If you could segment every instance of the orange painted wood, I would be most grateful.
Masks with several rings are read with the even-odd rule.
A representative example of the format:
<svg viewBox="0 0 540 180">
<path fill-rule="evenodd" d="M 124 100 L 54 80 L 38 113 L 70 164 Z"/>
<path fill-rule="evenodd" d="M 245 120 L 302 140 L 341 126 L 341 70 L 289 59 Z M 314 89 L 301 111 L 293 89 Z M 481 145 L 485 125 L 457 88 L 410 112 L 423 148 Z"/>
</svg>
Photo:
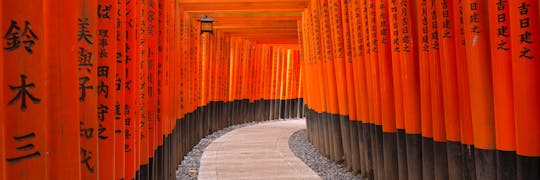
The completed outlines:
<svg viewBox="0 0 540 180">
<path fill-rule="evenodd" d="M 393 91 L 394 98 L 395 118 L 396 128 L 404 130 L 405 128 L 403 100 L 402 80 L 401 61 L 403 61 L 401 58 L 402 53 L 400 47 L 402 43 L 402 33 L 401 29 L 403 26 L 401 20 L 407 17 L 403 17 L 402 9 L 399 1 L 388 1 L 388 21 L 389 27 L 388 32 L 390 36 L 389 39 L 391 55 L 392 63 L 392 76 L 394 92 Z"/>
<path fill-rule="evenodd" d="M 418 19 L 417 23 L 415 27 L 423 30 L 418 32 L 417 40 L 418 42 L 418 47 L 419 75 L 420 98 L 421 110 L 421 133 L 423 137 L 433 138 L 432 121 L 431 88 L 430 71 L 429 60 L 430 56 L 429 52 L 430 48 L 429 39 L 429 28 L 427 23 L 424 24 L 423 21 L 427 22 L 428 15 L 427 4 L 428 0 L 423 0 L 421 1 L 415 2 L 411 9 L 416 10 L 416 16 L 412 18 Z M 416 129 L 414 123 L 412 126 L 415 131 Z"/>
<path fill-rule="evenodd" d="M 97 1 L 87 1 L 81 3 L 82 9 L 78 17 L 78 24 L 79 28 L 77 33 L 78 37 L 78 43 L 76 44 L 78 55 L 79 100 L 79 114 L 81 137 L 81 149 L 80 151 L 82 179 L 97 179 L 99 174 L 99 154 L 98 143 L 99 139 L 98 135 L 99 125 L 97 114 L 98 100 L 98 76 L 97 78 L 98 54 L 97 48 L 99 41 L 97 32 L 98 24 L 98 20 L 97 13 L 83 13 L 86 12 L 97 12 Z"/>
<path fill-rule="evenodd" d="M 346 78 L 346 70 L 345 64 L 347 63 L 345 58 L 345 54 L 344 33 L 343 20 L 341 11 L 341 2 L 337 0 L 328 0 L 328 5 L 329 18 L 328 20 L 330 28 L 331 29 L 327 30 L 332 32 L 331 40 L 327 42 L 332 44 L 332 57 L 329 57 L 333 65 L 333 70 L 335 78 L 336 96 L 338 104 L 338 110 L 337 114 L 344 116 L 348 115 L 348 100 L 346 96 L 347 95 Z"/>
<path fill-rule="evenodd" d="M 487 1 L 479 0 L 464 0 L 463 5 L 464 18 L 473 16 L 473 20 L 465 18 L 465 33 L 466 51 L 469 77 L 471 104 L 471 113 L 473 121 L 474 142 L 475 148 L 486 149 L 495 149 L 495 136 L 493 100 L 493 88 L 491 68 L 491 54 L 481 52 L 489 52 L 489 45 L 488 14 L 481 12 L 487 12 Z"/>
<path fill-rule="evenodd" d="M 326 80 L 325 87 L 329 88 L 324 88 L 325 92 L 325 99 L 327 109 L 324 111 L 333 114 L 339 114 L 339 108 L 337 96 L 337 90 L 336 81 L 334 59 L 334 51 L 332 45 L 332 34 L 330 20 L 331 15 L 328 6 L 329 6 L 326 0 L 319 0 L 319 5 L 320 9 L 319 13 L 320 21 L 320 31 L 322 35 L 321 40 L 322 48 L 324 52 L 323 61 L 323 67 L 325 74 L 323 72 L 323 76 Z M 335 86 L 336 88 L 330 88 Z"/>
<path fill-rule="evenodd" d="M 403 94 L 403 106 L 405 126 L 406 133 L 411 134 L 423 134 L 422 132 L 423 112 L 422 107 L 424 107 L 422 104 L 424 96 L 421 97 L 421 80 L 419 74 L 421 73 L 419 64 L 421 63 L 421 49 L 420 42 L 418 37 L 420 33 L 415 33 L 413 30 L 416 26 L 419 30 L 420 26 L 413 19 L 417 18 L 414 14 L 416 8 L 415 1 L 401 0 L 399 9 L 401 10 L 403 19 L 401 21 L 401 25 L 400 29 L 402 33 L 402 43 L 400 47 L 401 53 L 401 61 L 400 65 L 402 74 L 401 79 Z M 418 44 L 413 42 L 418 41 Z"/>
<path fill-rule="evenodd" d="M 138 14 L 137 15 L 136 28 L 138 32 L 137 36 L 136 53 L 136 64 L 138 71 L 136 78 L 135 88 L 137 93 L 137 99 L 136 103 L 137 113 L 137 124 L 135 132 L 138 139 L 136 142 L 138 149 L 137 154 L 139 155 L 138 160 L 138 166 L 148 165 L 149 151 L 148 153 L 149 146 L 148 142 L 149 134 L 148 128 L 149 124 L 148 117 L 148 56 L 148 33 L 147 29 L 148 22 L 146 18 L 148 15 L 147 1 L 143 0 L 136 1 Z"/>
<path fill-rule="evenodd" d="M 366 111 L 366 118 L 364 122 L 366 124 L 374 124 L 374 105 L 373 101 L 374 98 L 373 85 L 372 81 L 373 75 L 371 72 L 372 43 L 371 45 L 372 35 L 370 34 L 372 26 L 369 21 L 370 15 L 369 4 L 368 0 L 362 0 L 364 1 L 360 4 L 361 14 L 364 19 L 363 24 L 363 28 L 364 30 L 362 34 L 364 37 L 364 49 L 365 54 L 363 60 L 366 84 L 366 104 L 367 106 Z"/>
<path fill-rule="evenodd" d="M 302 20 L 304 29 L 302 32 L 306 40 L 304 42 L 303 40 L 304 46 L 302 47 L 306 48 L 309 53 L 304 53 L 303 66 L 305 74 L 304 82 L 306 82 L 304 88 L 306 97 L 305 100 L 306 106 L 309 106 L 310 110 L 319 111 L 319 100 L 318 92 L 319 90 L 314 88 L 315 83 L 313 83 L 313 79 L 317 76 L 313 71 L 315 67 L 316 57 L 318 56 L 317 51 L 314 47 L 319 46 L 314 35 L 314 29 L 315 24 L 313 22 L 313 17 L 315 13 L 313 11 L 313 4 L 306 10 Z"/>
<path fill-rule="evenodd" d="M 4 117 L 5 112 L 4 108 L 0 108 L 0 159 L 5 159 L 5 151 L 6 153 L 5 146 L 5 120 L 6 122 L 5 115 Z M 0 180 L 5 180 L 7 175 L 6 170 L 6 162 L 4 161 L 0 161 Z M 4 71 L 4 59 L 3 52 L 4 51 L 0 50 L 0 63 L 0 70 Z M 0 87 L 0 102 L 4 102 L 4 89 Z M 4 21 L 3 17 L 3 13 L 0 13 L 0 19 L 2 23 L 0 23 L 0 30 L 3 30 L 4 23 L 3 22 Z M 4 85 L 4 74 L 0 72 L 0 84 Z M 3 10 L 3 3 L 0 3 L 0 9 Z"/>
<path fill-rule="evenodd" d="M 75 34 L 79 31 L 77 17 L 80 12 L 80 8 L 71 8 L 80 4 L 75 1 L 64 1 L 54 0 L 54 1 L 44 1 L 44 15 L 45 24 L 58 24 L 58 26 L 46 26 L 43 37 L 45 50 L 45 59 L 49 60 L 47 64 L 48 74 L 48 86 L 47 91 L 49 98 L 50 106 L 49 104 L 48 122 L 41 121 L 48 129 L 49 135 L 48 166 L 48 177 L 41 177 L 52 179 L 81 179 L 80 155 L 81 153 L 80 144 L 80 132 L 78 119 L 79 115 L 77 106 L 79 102 L 79 93 L 77 90 L 79 87 L 79 78 L 73 74 L 78 74 L 78 52 L 74 50 L 77 43 L 77 36 L 66 36 L 66 33 Z M 64 11 L 64 9 L 73 9 L 69 11 Z M 66 17 L 70 17 L 68 22 Z"/>
<path fill-rule="evenodd" d="M 148 85 L 147 89 L 148 97 L 148 154 L 150 158 L 154 158 L 154 152 L 158 146 L 157 139 L 161 138 L 161 134 L 157 130 L 157 116 L 158 106 L 157 102 L 158 98 L 157 92 L 158 86 L 157 78 L 158 64 L 158 49 L 159 27 L 158 23 L 159 19 L 159 11 L 158 7 L 159 5 L 157 0 L 147 0 L 147 10 L 146 21 L 148 25 L 147 28 L 148 46 L 147 50 L 148 58 Z"/>
<path fill-rule="evenodd" d="M 97 24 L 96 44 L 97 71 L 98 83 L 97 88 L 98 100 L 97 111 L 98 123 L 97 136 L 99 143 L 99 157 L 98 161 L 100 169 L 99 170 L 99 179 L 110 179 L 115 178 L 115 126 L 116 124 L 114 118 L 115 114 L 116 94 L 114 90 L 114 87 L 116 80 L 114 73 L 116 69 L 116 57 L 115 55 L 117 44 L 115 36 L 117 19 L 117 13 L 118 6 L 116 0 L 99 0 L 97 4 L 98 26 Z"/>
<path fill-rule="evenodd" d="M 429 40 L 429 57 L 430 81 L 431 103 L 433 134 L 433 140 L 437 142 L 446 142 L 445 119 L 444 115 L 445 111 L 444 103 L 442 86 L 440 58 L 439 49 L 440 49 L 439 38 L 438 26 L 436 10 L 436 5 L 434 0 L 428 0 L 427 3 L 428 16 L 427 20 L 428 24 Z"/>
<path fill-rule="evenodd" d="M 320 12 L 319 5 L 317 0 L 312 0 L 311 27 L 311 31 L 313 35 L 311 40 L 313 41 L 312 46 L 312 50 L 314 53 L 312 59 L 312 67 L 313 65 L 312 73 L 313 77 L 311 83 L 315 85 L 313 85 L 315 110 L 318 112 L 323 112 L 327 111 L 327 102 L 325 94 L 324 88 L 320 88 L 325 86 L 327 82 L 326 78 L 322 77 L 327 73 L 323 70 L 324 56 L 325 52 L 323 49 L 323 40 L 320 35 L 322 35 L 320 20 Z M 318 71 L 320 73 L 314 73 Z M 318 79 L 319 83 L 316 83 Z"/>
<path fill-rule="evenodd" d="M 363 0 L 353 0 L 352 2 L 353 8 L 349 9 L 354 13 L 350 16 L 354 19 L 350 24 L 354 24 L 353 33 L 350 33 L 353 35 L 354 39 L 353 47 L 355 47 L 353 52 L 353 63 L 354 67 L 353 69 L 355 77 L 355 82 L 357 109 L 358 119 L 362 121 L 362 122 L 366 122 L 368 118 L 367 91 L 366 81 L 365 66 L 365 56 L 366 58 L 364 40 L 365 40 L 364 31 L 365 33 L 364 26 L 363 15 L 361 5 Z"/>
<path fill-rule="evenodd" d="M 47 109 L 49 105 L 46 85 L 48 72 L 45 45 L 47 41 L 45 32 L 43 2 L 35 3 L 29 1 L 9 2 L 3 1 L 2 15 L 0 32 L 2 36 L 2 68 L 1 72 L 2 82 L 3 102 L 0 106 L 2 110 L 1 118 L 2 134 L 2 162 L 3 179 L 21 179 L 19 174 L 27 174 L 26 179 L 35 179 L 47 176 L 47 170 L 39 167 L 47 167 L 47 157 L 45 153 L 50 149 L 47 128 L 39 122 L 47 122 Z M 25 150 L 17 147 L 30 147 Z M 30 3 L 34 5 L 30 7 L 25 6 Z M 19 41 L 12 39 L 20 37 Z"/>
<path fill-rule="evenodd" d="M 117 0 L 117 7 L 116 34 L 114 37 L 117 39 L 115 57 L 116 69 L 111 72 L 115 72 L 115 81 L 113 87 L 114 93 L 116 93 L 116 98 L 114 111 L 115 130 L 114 128 L 115 138 L 115 179 L 121 179 L 125 178 L 125 152 L 126 132 L 125 119 L 126 102 L 125 104 L 126 96 L 125 90 L 126 70 L 126 8 L 126 4 L 125 0 Z"/>
<path fill-rule="evenodd" d="M 509 5 L 507 1 L 502 1 L 500 5 L 496 2 L 488 2 L 489 20 L 491 60 L 493 85 L 494 107 L 495 130 L 496 140 L 496 147 L 498 150 L 511 151 L 515 151 L 515 138 L 514 101 L 512 66 L 512 61 L 510 31 L 510 22 Z M 499 33 L 499 28 L 503 32 Z"/>
<path fill-rule="evenodd" d="M 466 60 L 465 37 L 465 32 L 464 21 L 461 20 L 465 18 L 461 9 L 463 8 L 461 3 L 458 1 L 453 1 L 454 7 L 453 11 L 455 15 L 458 20 L 454 29 L 456 37 L 456 65 L 458 77 L 458 92 L 459 98 L 460 116 L 461 138 L 461 143 L 468 145 L 473 145 L 473 139 L 472 120 L 471 111 L 470 94 L 469 87 L 468 66 Z"/>
<path fill-rule="evenodd" d="M 513 77 L 515 118 L 516 122 L 516 150 L 518 155 L 540 157 L 540 149 L 539 136 L 540 123 L 538 120 L 540 116 L 538 103 L 540 98 L 538 92 L 540 88 L 540 77 L 539 73 L 540 65 L 538 61 L 540 47 L 538 43 L 540 39 L 537 34 L 540 28 L 539 13 L 539 1 L 521 0 L 519 1 L 509 1 L 509 5 L 511 37 Z M 527 31 L 532 35 L 527 43 Z M 523 10 L 524 6 L 528 10 L 526 14 Z"/>
<path fill-rule="evenodd" d="M 164 0 L 159 0 L 160 6 L 159 16 L 160 20 L 159 27 L 161 30 L 159 36 L 159 41 L 160 50 L 158 54 L 158 71 L 159 79 L 158 81 L 159 87 L 158 91 L 159 97 L 158 103 L 160 104 L 159 108 L 158 121 L 158 126 L 160 126 L 161 131 L 164 136 L 169 135 L 169 126 L 170 116 L 169 95 L 168 60 L 168 26 L 165 25 L 168 20 L 167 7 Z M 163 139 L 159 137 L 160 144 L 163 143 Z"/>
<path fill-rule="evenodd" d="M 461 130 L 459 118 L 460 114 L 459 107 L 458 84 L 456 62 L 456 42 L 454 29 L 456 28 L 456 17 L 453 11 L 454 7 L 451 1 L 445 0 L 436 3 L 437 23 L 439 39 L 440 66 L 443 94 L 444 112 L 446 132 L 446 140 L 454 142 L 459 142 L 461 139 Z"/>
<path fill-rule="evenodd" d="M 135 179 L 136 164 L 136 149 L 135 140 L 136 136 L 135 129 L 137 116 L 136 115 L 136 110 L 137 108 L 135 103 L 136 91 L 135 81 L 136 79 L 136 48 L 136 39 L 135 34 L 137 31 L 134 23 L 126 23 L 126 50 L 125 65 L 126 71 L 124 83 L 125 93 L 125 130 L 125 144 L 124 148 L 125 154 L 125 179 Z M 136 16 L 135 1 L 126 1 L 126 22 L 133 22 L 136 20 Z"/>
<path fill-rule="evenodd" d="M 381 119 L 383 132 L 396 132 L 395 107 L 394 94 L 393 76 L 392 69 L 392 61 L 391 42 L 389 26 L 389 18 L 388 1 L 377 1 L 375 5 L 377 7 L 376 10 L 377 18 L 376 22 L 377 26 L 377 45 L 379 73 L 380 83 Z"/>
<path fill-rule="evenodd" d="M 381 112 L 382 108 L 381 103 L 381 89 L 380 83 L 381 81 L 379 67 L 379 52 L 378 41 L 380 41 L 377 36 L 379 31 L 377 20 L 378 15 L 376 10 L 379 8 L 376 5 L 376 0 L 369 0 L 367 3 L 368 11 L 368 15 L 369 19 L 368 20 L 370 32 L 370 47 L 371 49 L 369 67 L 371 75 L 372 92 L 373 114 L 372 119 L 372 123 L 376 125 L 382 125 Z"/>
<path fill-rule="evenodd" d="M 358 120 L 356 98 L 356 90 L 354 78 L 353 49 L 354 51 L 353 43 L 352 39 L 354 39 L 352 27 L 354 25 L 351 17 L 352 1 L 341 1 L 341 14 L 343 22 L 344 46 L 344 53 L 346 64 L 345 63 L 346 73 L 347 96 L 348 102 L 348 113 L 350 120 Z"/>
</svg>

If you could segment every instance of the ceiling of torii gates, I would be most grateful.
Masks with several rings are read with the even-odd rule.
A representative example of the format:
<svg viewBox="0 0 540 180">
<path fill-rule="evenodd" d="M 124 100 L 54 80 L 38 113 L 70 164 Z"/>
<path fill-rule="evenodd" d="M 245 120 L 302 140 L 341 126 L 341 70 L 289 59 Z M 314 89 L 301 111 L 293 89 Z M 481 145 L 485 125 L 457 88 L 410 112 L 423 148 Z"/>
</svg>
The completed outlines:
<svg viewBox="0 0 540 180">
<path fill-rule="evenodd" d="M 308 6 L 308 0 L 180 0 L 180 7 L 191 18 L 197 19 L 207 15 L 215 20 L 214 25 L 214 30 L 221 31 L 230 36 L 244 38 L 260 44 L 298 44 L 298 29 L 303 10 Z"/>
</svg>

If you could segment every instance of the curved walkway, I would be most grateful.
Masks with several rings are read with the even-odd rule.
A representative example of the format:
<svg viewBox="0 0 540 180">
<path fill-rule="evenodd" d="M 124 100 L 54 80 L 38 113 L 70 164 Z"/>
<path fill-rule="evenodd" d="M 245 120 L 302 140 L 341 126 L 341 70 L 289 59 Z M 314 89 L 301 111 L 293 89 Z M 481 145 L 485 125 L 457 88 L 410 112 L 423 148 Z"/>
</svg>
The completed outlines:
<svg viewBox="0 0 540 180">
<path fill-rule="evenodd" d="M 306 127 L 305 123 L 305 119 L 295 119 L 297 120 L 277 121 L 258 124 L 234 130 L 217 139 L 208 146 L 202 155 L 198 178 L 203 180 L 210 179 L 321 179 L 318 175 L 292 153 L 288 144 L 289 137 L 295 132 Z"/>
</svg>

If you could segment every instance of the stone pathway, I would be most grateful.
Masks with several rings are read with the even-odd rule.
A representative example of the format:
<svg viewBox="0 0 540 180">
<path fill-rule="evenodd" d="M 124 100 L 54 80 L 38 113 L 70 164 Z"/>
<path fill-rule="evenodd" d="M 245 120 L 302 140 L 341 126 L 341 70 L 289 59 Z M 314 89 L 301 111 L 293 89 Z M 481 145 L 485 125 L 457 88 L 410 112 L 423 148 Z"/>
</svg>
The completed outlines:
<svg viewBox="0 0 540 180">
<path fill-rule="evenodd" d="M 200 180 L 213 179 L 314 179 L 321 179 L 318 175 L 292 153 L 289 147 L 289 137 L 295 132 L 306 127 L 305 122 L 305 118 L 285 121 L 277 121 L 258 124 L 234 130 L 213 141 L 205 150 L 202 156 L 198 177 Z"/>
</svg>

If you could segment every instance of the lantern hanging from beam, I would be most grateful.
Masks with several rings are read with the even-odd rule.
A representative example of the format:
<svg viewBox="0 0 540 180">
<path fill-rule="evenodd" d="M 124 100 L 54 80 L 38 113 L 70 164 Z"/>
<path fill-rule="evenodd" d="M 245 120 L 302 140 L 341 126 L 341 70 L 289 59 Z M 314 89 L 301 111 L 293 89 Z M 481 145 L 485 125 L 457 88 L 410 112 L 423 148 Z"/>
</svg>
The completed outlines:
<svg viewBox="0 0 540 180">
<path fill-rule="evenodd" d="M 198 21 L 200 21 L 200 30 L 201 34 L 206 33 L 204 32 L 208 32 L 212 34 L 213 34 L 213 24 L 214 20 L 210 18 L 206 15 Z"/>
</svg>

